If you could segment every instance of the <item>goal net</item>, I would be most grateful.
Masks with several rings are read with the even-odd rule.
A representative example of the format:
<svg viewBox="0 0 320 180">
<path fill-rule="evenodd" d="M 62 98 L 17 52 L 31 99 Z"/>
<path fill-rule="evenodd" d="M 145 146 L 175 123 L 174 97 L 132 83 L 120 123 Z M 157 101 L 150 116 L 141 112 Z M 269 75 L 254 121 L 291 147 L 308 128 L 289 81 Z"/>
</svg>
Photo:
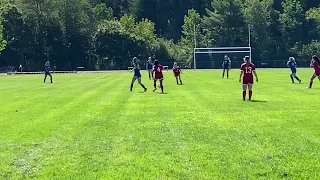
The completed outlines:
<svg viewBox="0 0 320 180">
<path fill-rule="evenodd" d="M 194 48 L 194 69 L 221 69 L 224 58 L 226 55 L 231 61 L 231 68 L 240 68 L 241 64 L 243 63 L 243 59 L 246 55 L 251 57 L 251 47 L 217 47 L 215 48 Z"/>
</svg>

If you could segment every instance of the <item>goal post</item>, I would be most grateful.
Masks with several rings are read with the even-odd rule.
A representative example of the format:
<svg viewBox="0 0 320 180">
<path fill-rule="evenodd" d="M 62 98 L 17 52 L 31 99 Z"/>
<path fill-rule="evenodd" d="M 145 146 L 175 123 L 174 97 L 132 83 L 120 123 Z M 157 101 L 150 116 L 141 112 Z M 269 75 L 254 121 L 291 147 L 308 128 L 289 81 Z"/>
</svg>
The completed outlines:
<svg viewBox="0 0 320 180">
<path fill-rule="evenodd" d="M 251 56 L 252 52 L 251 51 L 251 47 L 216 47 L 212 48 L 194 48 L 193 56 L 194 70 L 198 69 L 197 68 L 197 64 L 198 60 L 197 59 L 197 55 L 208 55 L 210 56 L 219 55 L 219 57 L 219 58 L 214 61 L 216 62 L 220 61 L 222 64 L 222 60 L 223 60 L 220 56 L 225 56 L 223 55 L 232 56 L 236 53 L 238 54 L 237 60 L 239 60 L 240 59 L 239 55 L 243 56 L 240 58 L 242 59 L 245 55 L 252 57 Z"/>
</svg>

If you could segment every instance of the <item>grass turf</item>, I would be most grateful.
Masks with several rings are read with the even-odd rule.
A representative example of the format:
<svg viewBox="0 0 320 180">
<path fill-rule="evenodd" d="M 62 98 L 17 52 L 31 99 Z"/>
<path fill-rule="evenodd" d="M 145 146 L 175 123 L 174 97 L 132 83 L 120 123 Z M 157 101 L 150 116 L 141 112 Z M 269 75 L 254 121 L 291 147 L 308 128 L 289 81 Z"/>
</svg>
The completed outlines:
<svg viewBox="0 0 320 180">
<path fill-rule="evenodd" d="M 175 85 L 175 80 L 171 72 L 165 73 L 164 85 L 166 94 L 152 93 L 152 81 L 148 80 L 146 72 L 143 73 L 143 82 L 149 89 L 147 93 L 143 93 L 143 89 L 136 83 L 133 92 L 127 92 L 133 74 L 127 72 L 82 74 L 53 74 L 55 84 L 42 84 L 43 75 L 17 76 L 0 76 L 0 179 L 23 179 L 27 178 L 50 179 L 125 179 L 258 179 L 308 179 L 320 179 L 320 138 L 319 103 L 320 83 L 316 79 L 313 90 L 305 88 L 313 71 L 309 69 L 300 69 L 297 74 L 303 79 L 303 84 L 291 84 L 288 69 L 271 69 L 265 70 L 257 69 L 260 82 L 254 85 L 253 98 L 257 102 L 242 102 L 241 84 L 238 82 L 239 70 L 231 70 L 231 79 L 221 79 L 221 71 L 185 71 L 182 77 L 185 84 L 181 86 Z"/>
</svg>

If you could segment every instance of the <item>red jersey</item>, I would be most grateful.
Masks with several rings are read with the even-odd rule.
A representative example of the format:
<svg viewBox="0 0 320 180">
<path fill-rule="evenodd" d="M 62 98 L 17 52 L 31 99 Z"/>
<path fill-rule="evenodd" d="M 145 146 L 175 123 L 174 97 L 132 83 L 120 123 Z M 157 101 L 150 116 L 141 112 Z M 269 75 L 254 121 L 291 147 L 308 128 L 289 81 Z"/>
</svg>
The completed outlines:
<svg viewBox="0 0 320 180">
<path fill-rule="evenodd" d="M 242 80 L 243 80 L 243 84 L 253 84 L 253 71 L 255 71 L 255 67 L 254 64 L 250 63 L 249 64 L 245 63 L 244 62 L 241 66 L 241 71 L 243 71 L 243 75 Z"/>
<path fill-rule="evenodd" d="M 162 74 L 163 66 L 161 65 L 154 65 L 153 68 L 153 72 L 155 72 L 155 79 L 159 79 L 159 80 L 163 79 L 163 72 Z"/>
<path fill-rule="evenodd" d="M 174 67 L 173 70 L 175 76 L 179 76 L 181 71 L 180 67 L 178 66 L 176 67 Z"/>
<path fill-rule="evenodd" d="M 312 60 L 312 62 L 311 63 L 314 68 L 315 72 L 320 72 L 320 65 L 316 62 L 318 61 Z"/>
</svg>

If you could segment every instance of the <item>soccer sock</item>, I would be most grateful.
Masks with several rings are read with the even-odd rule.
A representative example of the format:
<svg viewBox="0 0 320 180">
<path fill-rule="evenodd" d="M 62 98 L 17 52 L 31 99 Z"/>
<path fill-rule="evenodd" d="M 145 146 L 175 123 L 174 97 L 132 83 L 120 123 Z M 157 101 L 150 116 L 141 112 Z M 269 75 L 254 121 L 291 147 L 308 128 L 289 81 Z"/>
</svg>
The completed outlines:
<svg viewBox="0 0 320 180">
<path fill-rule="evenodd" d="M 243 100 L 245 100 L 246 96 L 246 91 L 243 91 Z"/>
<path fill-rule="evenodd" d="M 131 92 L 133 88 L 133 84 L 131 84 L 130 89 Z"/>
<path fill-rule="evenodd" d="M 182 80 L 180 78 L 180 82 L 182 85 Z"/>
<path fill-rule="evenodd" d="M 225 75 L 224 71 L 222 77 L 226 76 Z"/>
<path fill-rule="evenodd" d="M 309 88 L 312 88 L 313 82 L 314 81 L 310 81 Z"/>
<path fill-rule="evenodd" d="M 53 81 L 52 77 L 50 77 L 51 83 L 53 83 Z"/>
<path fill-rule="evenodd" d="M 292 81 L 293 83 L 294 81 L 294 79 L 292 75 L 290 75 L 290 77 Z"/>
<path fill-rule="evenodd" d="M 229 72 L 227 70 L 227 78 L 229 78 Z"/>
<path fill-rule="evenodd" d="M 295 75 L 295 80 L 296 78 L 299 82 L 301 80 L 296 76 Z"/>
<path fill-rule="evenodd" d="M 251 100 L 252 95 L 252 91 L 249 91 L 249 100 Z"/>
<path fill-rule="evenodd" d="M 163 85 L 160 85 L 162 93 L 164 92 L 164 88 Z"/>
<path fill-rule="evenodd" d="M 156 81 L 154 81 L 154 88 L 156 89 L 157 88 L 156 85 Z"/>
<path fill-rule="evenodd" d="M 178 78 L 176 78 L 176 82 L 178 85 Z"/>
<path fill-rule="evenodd" d="M 145 84 L 141 84 L 142 88 L 146 89 L 144 85 Z"/>
</svg>

